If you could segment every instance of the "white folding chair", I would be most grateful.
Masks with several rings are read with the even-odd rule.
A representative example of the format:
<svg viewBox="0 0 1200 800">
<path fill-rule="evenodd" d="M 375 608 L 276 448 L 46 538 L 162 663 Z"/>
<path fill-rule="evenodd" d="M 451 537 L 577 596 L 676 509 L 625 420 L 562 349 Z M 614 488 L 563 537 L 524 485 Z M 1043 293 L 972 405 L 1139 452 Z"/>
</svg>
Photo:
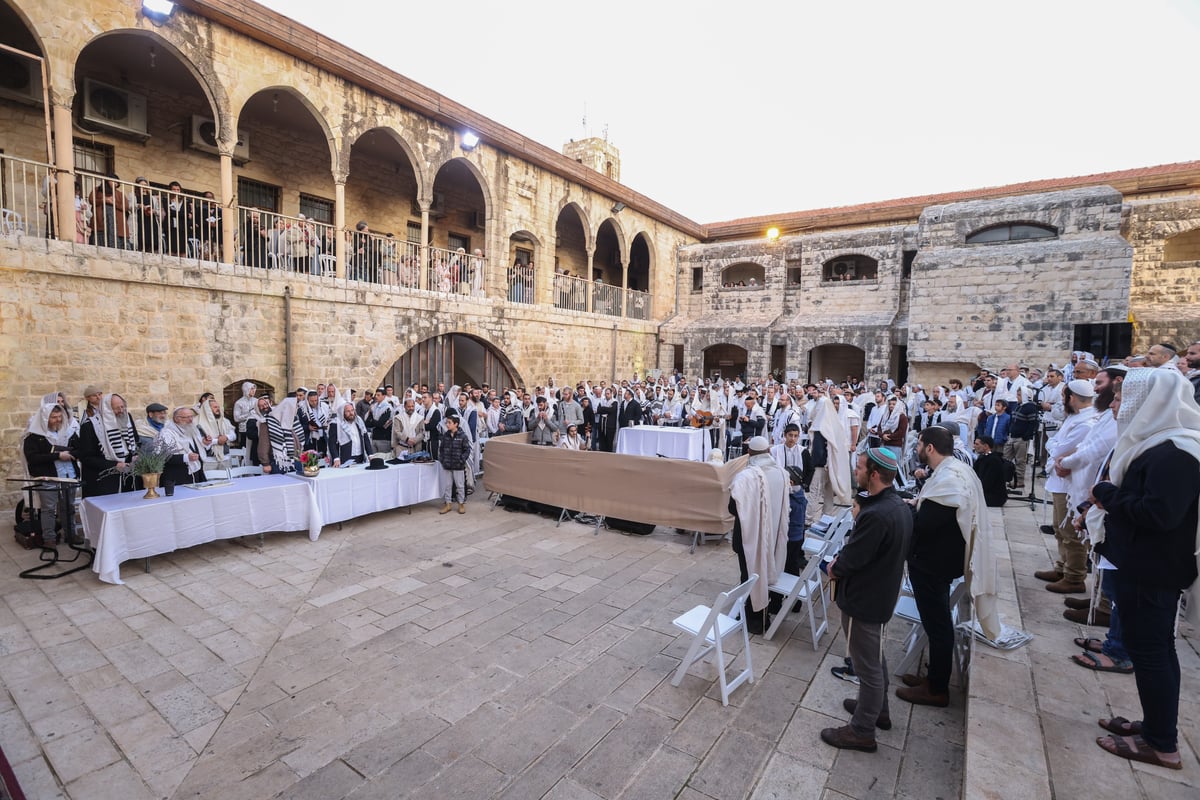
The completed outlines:
<svg viewBox="0 0 1200 800">
<path fill-rule="evenodd" d="M 824 550 L 810 558 L 799 576 L 783 572 L 778 579 L 768 586 L 771 591 L 785 596 L 781 609 L 774 617 L 772 623 L 763 638 L 767 640 L 771 639 L 786 619 L 795 602 L 799 600 L 804 603 L 810 627 L 814 651 L 818 649 L 819 639 L 828 629 L 828 605 L 819 570 Z M 820 612 L 818 617 L 816 606 L 819 598 Z"/>
<path fill-rule="evenodd" d="M 336 256 L 327 254 L 318 256 L 321 268 L 321 275 L 327 277 L 334 277 L 336 274 Z"/>
<path fill-rule="evenodd" d="M 2 209 L 0 212 L 0 233 L 7 235 L 14 235 L 26 232 L 21 214 L 14 210 L 10 209 Z"/>
<path fill-rule="evenodd" d="M 911 592 L 911 585 L 906 577 L 894 610 L 894 617 L 910 624 L 910 628 L 904 639 L 904 655 L 901 659 L 894 674 L 901 675 L 916 671 L 920 657 L 928 643 L 928 637 L 922 624 L 915 600 Z M 959 607 L 966 593 L 966 582 L 960 578 L 951 584 L 949 600 L 952 622 L 957 634 L 957 625 L 960 614 Z"/>
<path fill-rule="evenodd" d="M 188 258 L 198 260 L 202 258 L 203 250 L 200 238 L 188 238 L 186 247 Z"/>
<path fill-rule="evenodd" d="M 230 449 L 227 455 L 229 460 L 233 466 L 239 466 L 245 463 L 246 459 L 246 452 L 245 448 L 230 448 Z"/>
<path fill-rule="evenodd" d="M 699 605 L 673 620 L 673 625 L 693 637 L 687 653 L 674 674 L 671 685 L 678 686 L 690 666 L 704 658 L 710 652 L 714 652 L 723 705 L 728 705 L 729 694 L 744 682 L 754 683 L 748 633 L 744 617 L 745 601 L 758 578 L 758 574 L 752 574 L 747 581 L 732 589 L 719 594 L 712 606 Z M 725 639 L 741 630 L 746 668 L 731 681 L 727 679 L 725 656 L 722 643 Z M 736 654 L 729 662 L 736 659 Z"/>
<path fill-rule="evenodd" d="M 229 478 L 238 478 L 262 475 L 263 471 L 261 466 L 240 466 L 229 469 Z"/>
</svg>

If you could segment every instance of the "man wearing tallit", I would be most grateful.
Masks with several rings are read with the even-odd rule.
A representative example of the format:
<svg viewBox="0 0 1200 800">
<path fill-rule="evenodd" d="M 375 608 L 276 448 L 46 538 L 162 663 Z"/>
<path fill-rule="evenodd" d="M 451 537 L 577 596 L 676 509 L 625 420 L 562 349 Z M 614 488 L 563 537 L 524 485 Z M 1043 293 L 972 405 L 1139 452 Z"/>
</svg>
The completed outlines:
<svg viewBox="0 0 1200 800">
<path fill-rule="evenodd" d="M 835 514 L 835 505 L 849 506 L 851 502 L 850 457 L 845 427 L 828 397 L 820 396 L 810 402 L 810 449 L 814 471 L 810 485 L 811 495 L 808 508 L 809 524 L 823 515 Z"/>
<path fill-rule="evenodd" d="M 1181 595 L 1188 593 L 1186 617 L 1194 624 L 1200 615 L 1200 586 L 1197 556 L 1200 551 L 1200 411 L 1193 402 L 1191 384 L 1177 371 L 1138 368 L 1129 370 L 1121 387 L 1121 399 L 1117 414 L 1118 436 L 1108 468 L 1108 479 L 1092 487 L 1088 526 L 1095 550 L 1115 565 L 1116 604 L 1121 616 L 1123 641 L 1132 663 L 1144 719 L 1131 722 L 1121 717 L 1099 721 L 1113 735 L 1097 738 L 1098 746 L 1120 757 L 1181 770 L 1177 728 L 1181 670 L 1175 646 L 1176 613 Z"/>
<path fill-rule="evenodd" d="M 752 572 L 760 576 L 747 599 L 745 612 L 748 629 L 751 633 L 762 634 L 768 625 L 767 610 L 769 599 L 768 585 L 779 577 L 786 560 L 789 516 L 788 483 L 786 475 L 770 454 L 770 444 L 764 436 L 755 436 L 748 441 L 749 460 L 746 466 L 735 476 L 730 489 L 731 496 L 730 511 L 735 514 L 735 524 L 732 536 L 732 546 L 738 557 L 741 583 L 747 580 Z"/>
<path fill-rule="evenodd" d="M 97 415 L 93 416 L 91 425 L 83 425 L 80 432 L 79 459 L 83 467 L 83 497 L 113 494 L 133 487 L 133 476 L 130 468 L 140 443 L 132 418 L 128 413 L 124 399 L 119 394 L 111 393 L 102 396 Z"/>
<path fill-rule="evenodd" d="M 165 423 L 158 439 L 165 447 L 169 455 L 163 469 L 163 482 L 178 484 L 206 482 L 206 478 L 202 466 L 202 461 L 210 452 L 210 448 L 214 440 L 209 436 L 201 433 L 196 423 L 194 410 L 189 407 L 179 407 L 173 411 L 171 420 Z"/>
<path fill-rule="evenodd" d="M 907 561 L 914 596 L 929 643 L 929 672 L 925 679 L 910 674 L 902 677 L 906 686 L 896 689 L 896 696 L 914 704 L 944 707 L 949 703 L 948 687 L 952 669 L 954 633 L 949 598 L 951 582 L 965 575 L 968 593 L 973 598 L 975 613 L 985 635 L 994 640 L 1001 634 L 996 602 L 996 567 L 993 559 L 990 520 L 981 484 L 972 467 L 954 457 L 954 435 L 938 425 L 921 430 L 915 447 L 918 460 L 932 470 L 917 499 L 911 546 Z"/>
<path fill-rule="evenodd" d="M 70 424 L 70 417 L 64 404 L 44 400 L 38 411 L 30 418 L 27 430 L 22 440 L 22 449 L 30 477 L 73 480 L 78 477 L 74 460 L 71 450 L 78 445 L 78 428 Z M 55 547 L 57 543 L 56 522 L 60 511 L 65 515 L 73 512 L 73 487 L 60 495 L 58 484 L 48 481 L 39 484 L 33 496 L 40 513 L 42 542 L 45 547 Z M 60 510 L 60 498 L 66 500 Z"/>
<path fill-rule="evenodd" d="M 295 464 L 300 455 L 303 432 L 299 425 L 297 413 L 297 403 L 295 397 L 287 397 L 264 415 L 265 426 L 260 426 L 258 440 L 258 457 L 265 473 L 287 474 L 295 471 Z"/>
</svg>

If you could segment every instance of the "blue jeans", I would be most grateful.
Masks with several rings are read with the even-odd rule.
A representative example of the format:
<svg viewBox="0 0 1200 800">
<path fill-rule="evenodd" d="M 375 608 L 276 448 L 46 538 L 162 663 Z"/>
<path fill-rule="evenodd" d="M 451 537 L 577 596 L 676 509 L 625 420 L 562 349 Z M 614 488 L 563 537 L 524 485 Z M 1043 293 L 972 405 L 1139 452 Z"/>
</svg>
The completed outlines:
<svg viewBox="0 0 1200 800">
<path fill-rule="evenodd" d="M 1115 661 L 1129 661 L 1129 655 L 1124 645 L 1120 617 L 1118 613 L 1115 596 L 1116 570 L 1103 570 L 1101 589 L 1112 605 L 1110 613 L 1110 623 L 1107 636 L 1102 646 L 1102 653 Z"/>
<path fill-rule="evenodd" d="M 1134 667 L 1134 674 L 1143 713 L 1143 739 L 1158 752 L 1172 753 L 1178 751 L 1177 728 L 1181 672 L 1175 645 L 1174 628 L 1180 591 L 1139 583 L 1122 569 L 1115 573 L 1115 606 L 1119 607 L 1122 618 L 1124 643 Z"/>
</svg>

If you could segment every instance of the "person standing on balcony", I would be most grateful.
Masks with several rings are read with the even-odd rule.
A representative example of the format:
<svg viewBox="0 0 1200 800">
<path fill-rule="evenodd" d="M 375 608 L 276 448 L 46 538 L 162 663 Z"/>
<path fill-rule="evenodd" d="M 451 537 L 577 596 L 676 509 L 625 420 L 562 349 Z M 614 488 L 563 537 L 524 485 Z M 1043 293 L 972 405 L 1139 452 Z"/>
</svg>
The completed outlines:
<svg viewBox="0 0 1200 800">
<path fill-rule="evenodd" d="M 353 255 L 354 279 L 362 281 L 375 283 L 379 282 L 380 251 L 377 244 L 370 235 L 369 225 L 364 221 L 359 221 L 355 227 L 355 234 L 353 240 Z"/>
<path fill-rule="evenodd" d="M 123 191 L 114 181 L 120 180 L 115 173 L 110 173 L 107 178 L 98 183 L 92 193 L 91 202 L 97 218 L 97 223 L 92 235 L 93 243 L 99 246 L 121 249 L 126 249 L 128 203 Z"/>
<path fill-rule="evenodd" d="M 150 187 L 148 180 L 140 176 L 135 179 L 135 188 L 133 194 L 133 218 L 136 224 L 138 249 L 143 252 L 157 252 L 161 250 L 162 221 L 164 213 L 159 197 Z"/>
<path fill-rule="evenodd" d="M 482 250 L 477 248 L 473 252 L 470 262 L 470 273 L 471 295 L 475 297 L 484 297 L 484 275 L 486 266 L 486 262 Z"/>
<path fill-rule="evenodd" d="M 185 199 L 182 193 L 182 187 L 179 181 L 171 181 L 168 187 L 168 194 L 166 198 L 165 219 L 166 224 L 165 237 L 166 252 L 178 256 L 187 254 L 186 243 L 187 234 L 185 228 Z"/>
</svg>

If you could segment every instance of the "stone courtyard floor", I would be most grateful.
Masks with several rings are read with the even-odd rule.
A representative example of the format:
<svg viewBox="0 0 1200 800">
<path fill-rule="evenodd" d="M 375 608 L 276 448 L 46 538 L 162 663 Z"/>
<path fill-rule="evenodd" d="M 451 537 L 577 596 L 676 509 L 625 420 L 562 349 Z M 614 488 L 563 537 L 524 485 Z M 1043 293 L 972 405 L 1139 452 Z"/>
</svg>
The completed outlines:
<svg viewBox="0 0 1200 800">
<path fill-rule="evenodd" d="M 841 634 L 826 635 L 814 653 L 804 615 L 794 615 L 771 642 L 751 637 L 756 682 L 738 689 L 723 709 L 711 664 L 694 667 L 677 689 L 669 681 L 686 645 L 670 624 L 673 617 L 736 583 L 736 561 L 727 544 L 708 544 L 690 555 L 688 538 L 660 528 L 649 538 L 628 535 L 496 510 L 476 500 L 465 515 L 439 516 L 434 503 L 327 528 L 315 544 L 299 533 L 216 543 L 153 559 L 149 574 L 135 561 L 123 566 L 124 587 L 102 584 L 91 572 L 49 582 L 20 581 L 16 573 L 36 560 L 6 537 L 0 548 L 0 743 L 29 798 L 321 798 L 490 798 L 581 800 L 593 798 L 956 798 L 963 792 L 964 694 L 955 692 L 950 709 L 915 708 L 892 699 L 893 730 L 880 733 L 877 754 L 838 752 L 818 740 L 819 729 L 845 723 L 841 704 L 856 688 L 830 676 L 844 649 Z M 1192 641 L 1181 642 L 1187 699 L 1183 773 L 1133 767 L 1101 752 L 1092 741 L 1107 701 L 1127 717 L 1137 710 L 1131 677 L 1095 674 L 1064 664 L 1078 629 L 1057 615 L 1058 599 L 1019 579 L 1020 606 L 1033 633 L 1034 691 L 1055 797 L 1197 797 L 1200 664 Z M 1006 512 L 1015 564 L 1045 558 L 1045 546 L 1025 505 Z M 903 630 L 893 624 L 887 645 L 894 664 Z M 1023 796 L 1013 776 L 1002 796 Z"/>
</svg>

